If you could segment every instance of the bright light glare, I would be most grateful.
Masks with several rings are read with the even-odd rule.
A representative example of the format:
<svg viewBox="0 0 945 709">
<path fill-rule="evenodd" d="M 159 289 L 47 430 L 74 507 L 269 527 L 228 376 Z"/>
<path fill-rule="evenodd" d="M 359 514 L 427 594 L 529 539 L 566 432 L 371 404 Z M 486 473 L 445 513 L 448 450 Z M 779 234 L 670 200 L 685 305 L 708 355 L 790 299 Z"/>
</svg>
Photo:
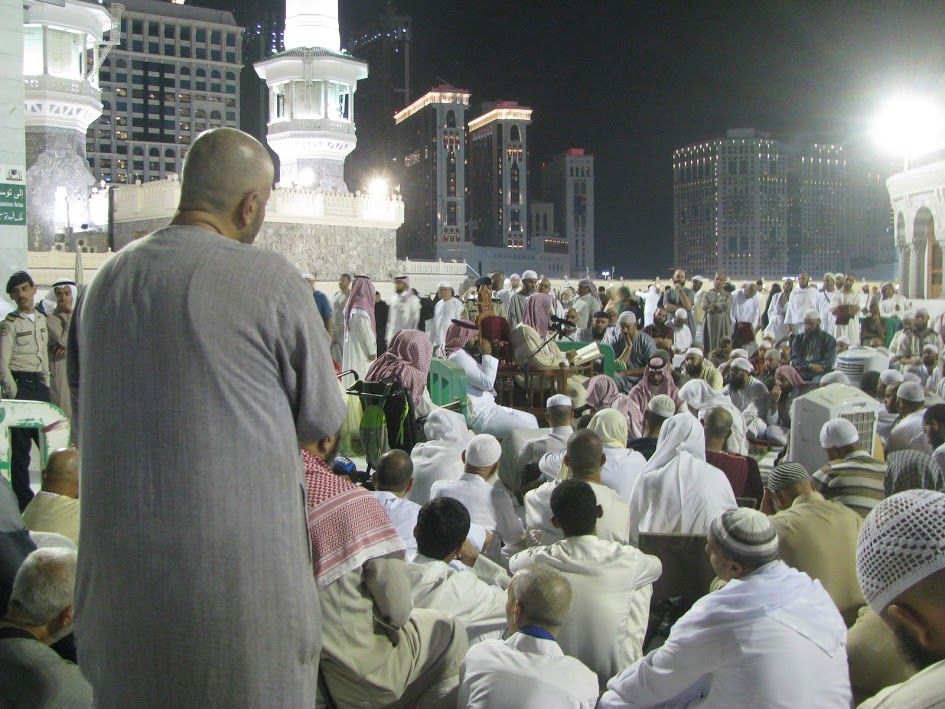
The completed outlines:
<svg viewBox="0 0 945 709">
<path fill-rule="evenodd" d="M 368 194 L 373 197 L 386 197 L 389 193 L 390 188 L 389 183 L 386 179 L 379 177 L 375 177 L 369 181 L 367 188 Z"/>
<path fill-rule="evenodd" d="M 872 133 L 877 144 L 891 153 L 907 158 L 929 152 L 941 146 L 945 135 L 942 110 L 938 103 L 928 98 L 906 95 L 900 95 L 888 103 L 880 112 L 874 121 Z"/>
<path fill-rule="evenodd" d="M 298 175 L 298 183 L 300 187 L 307 188 L 312 187 L 315 181 L 315 174 L 313 168 L 303 168 Z"/>
</svg>

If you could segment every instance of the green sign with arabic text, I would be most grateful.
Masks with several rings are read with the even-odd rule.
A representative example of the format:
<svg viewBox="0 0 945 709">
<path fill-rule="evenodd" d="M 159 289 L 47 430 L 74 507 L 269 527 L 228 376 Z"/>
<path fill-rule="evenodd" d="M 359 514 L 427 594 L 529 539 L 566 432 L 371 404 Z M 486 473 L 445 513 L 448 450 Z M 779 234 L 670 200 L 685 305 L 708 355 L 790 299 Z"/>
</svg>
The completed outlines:
<svg viewBox="0 0 945 709">
<path fill-rule="evenodd" d="M 26 225 L 26 195 L 25 186 L 22 182 L 17 183 L 0 182 L 0 225 Z"/>
</svg>

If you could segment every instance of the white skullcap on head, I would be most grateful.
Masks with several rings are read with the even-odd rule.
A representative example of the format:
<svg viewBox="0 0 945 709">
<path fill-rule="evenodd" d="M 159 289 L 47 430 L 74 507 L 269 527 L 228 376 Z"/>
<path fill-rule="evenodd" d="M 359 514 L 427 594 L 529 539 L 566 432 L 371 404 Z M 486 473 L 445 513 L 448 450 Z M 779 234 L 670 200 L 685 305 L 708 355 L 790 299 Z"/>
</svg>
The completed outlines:
<svg viewBox="0 0 945 709">
<path fill-rule="evenodd" d="M 849 385 L 850 381 L 845 373 L 838 371 L 833 371 L 822 376 L 820 383 L 823 386 L 836 383 Z"/>
<path fill-rule="evenodd" d="M 765 483 L 765 487 L 773 492 L 777 492 L 785 488 L 793 485 L 799 482 L 810 481 L 811 477 L 808 471 L 802 464 L 795 462 L 786 462 L 774 467 Z"/>
<path fill-rule="evenodd" d="M 681 308 L 678 308 L 674 314 L 674 319 L 677 321 L 683 322 L 688 320 L 688 312 Z"/>
<path fill-rule="evenodd" d="M 637 324 L 637 318 L 633 312 L 628 310 L 621 313 L 618 318 L 618 324 Z"/>
<path fill-rule="evenodd" d="M 468 465 L 478 468 L 489 468 L 499 461 L 501 454 L 501 447 L 497 439 L 493 436 L 489 434 L 478 434 L 471 439 L 467 445 L 465 453 L 465 460 Z"/>
<path fill-rule="evenodd" d="M 695 355 L 701 358 L 704 358 L 704 354 L 703 351 L 696 347 L 690 347 L 685 351 L 685 356 Z"/>
<path fill-rule="evenodd" d="M 860 587 L 867 602 L 875 612 L 880 613 L 893 601 L 910 588 L 931 575 L 945 568 L 945 493 L 927 490 L 909 490 L 891 496 L 880 502 L 868 515 L 859 534 L 857 546 L 856 569 Z"/>
<path fill-rule="evenodd" d="M 749 508 L 737 508 L 725 512 L 710 523 L 710 537 L 734 560 L 740 562 L 758 566 L 774 560 L 778 557 L 778 539 L 775 529 L 767 515 Z"/>
<path fill-rule="evenodd" d="M 925 315 L 923 316 L 929 317 L 930 314 L 927 308 L 923 307 L 918 307 L 916 308 L 915 309 L 915 314 L 916 316 L 921 315 Z"/>
<path fill-rule="evenodd" d="M 546 400 L 546 408 L 549 408 L 557 406 L 573 407 L 573 403 L 571 398 L 562 394 L 554 394 Z"/>
<path fill-rule="evenodd" d="M 914 319 L 916 314 L 916 310 L 910 309 L 904 312 L 902 316 L 903 319 Z"/>
<path fill-rule="evenodd" d="M 823 449 L 842 447 L 855 444 L 859 442 L 859 435 L 853 423 L 845 419 L 840 418 L 831 420 L 825 423 L 822 428 L 820 434 L 820 442 Z"/>
<path fill-rule="evenodd" d="M 448 289 L 452 290 L 453 288 L 449 283 L 445 281 L 442 281 L 438 284 L 437 289 Z"/>
<path fill-rule="evenodd" d="M 811 309 L 807 311 L 804 315 L 804 321 L 811 320 L 816 320 L 820 321 L 821 317 L 820 313 L 816 310 Z"/>
<path fill-rule="evenodd" d="M 930 343 L 923 346 L 922 351 L 924 352 L 929 351 L 938 354 L 940 349 L 935 345 Z"/>
<path fill-rule="evenodd" d="M 917 383 L 921 384 L 921 380 L 917 374 L 913 372 L 907 372 L 903 374 L 903 382 L 910 382 Z"/>
<path fill-rule="evenodd" d="M 735 369 L 739 369 L 748 372 L 752 372 L 753 368 L 750 362 L 746 358 L 742 357 L 738 357 L 732 361 L 729 368 Z"/>
<path fill-rule="evenodd" d="M 658 416 L 668 419 L 674 415 L 676 411 L 676 406 L 671 397 L 664 394 L 660 394 L 653 397 L 647 404 L 647 410 Z"/>
<path fill-rule="evenodd" d="M 693 276 L 691 280 L 693 281 L 704 282 L 708 279 L 700 275 L 695 275 L 697 276 Z"/>
<path fill-rule="evenodd" d="M 735 348 L 730 353 L 730 358 L 736 358 L 740 357 L 743 358 L 747 358 L 748 356 L 747 350 L 740 348 Z"/>
<path fill-rule="evenodd" d="M 845 344 L 850 345 L 850 339 L 846 336 L 841 336 L 835 339 L 838 344 L 842 343 Z"/>
<path fill-rule="evenodd" d="M 537 280 L 538 277 L 536 272 L 532 270 L 527 270 L 522 273 L 521 279 L 524 280 L 528 279 L 532 280 Z"/>
<path fill-rule="evenodd" d="M 882 371 L 878 380 L 885 386 L 888 386 L 902 383 L 904 381 L 902 373 L 897 370 L 890 369 Z"/>
<path fill-rule="evenodd" d="M 921 384 L 917 381 L 905 380 L 899 387 L 897 391 L 897 398 L 914 403 L 919 403 L 924 402 L 925 396 L 924 390 Z"/>
<path fill-rule="evenodd" d="M 308 280 L 316 280 L 316 279 L 315 275 L 310 272 L 305 272 L 301 274 L 303 279 Z M 53 285 L 61 285 L 57 283 Z"/>
<path fill-rule="evenodd" d="M 515 279 L 516 278 L 521 279 L 521 277 L 518 273 L 514 273 L 509 277 L 511 281 L 511 279 Z"/>
<path fill-rule="evenodd" d="M 829 278 L 835 278 L 836 276 L 837 275 L 831 272 L 828 272 L 824 274 L 824 279 Z"/>
</svg>

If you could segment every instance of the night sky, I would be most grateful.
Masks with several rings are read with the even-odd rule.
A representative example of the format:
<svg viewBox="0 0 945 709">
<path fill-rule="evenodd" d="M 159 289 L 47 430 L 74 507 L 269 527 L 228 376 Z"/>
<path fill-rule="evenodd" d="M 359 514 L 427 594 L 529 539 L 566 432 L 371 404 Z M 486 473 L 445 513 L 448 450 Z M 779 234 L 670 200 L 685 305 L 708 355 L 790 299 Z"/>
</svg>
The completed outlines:
<svg viewBox="0 0 945 709">
<path fill-rule="evenodd" d="M 398 9 L 413 18 L 412 94 L 421 95 L 439 78 L 472 91 L 472 104 L 491 99 L 512 99 L 535 109 L 529 135 L 532 168 L 567 147 L 584 147 L 595 155 L 597 268 L 615 263 L 621 276 L 664 274 L 672 265 L 672 149 L 689 143 L 723 135 L 728 127 L 753 127 L 785 137 L 803 136 L 847 144 L 868 159 L 878 157 L 867 135 L 870 119 L 884 99 L 896 91 L 945 89 L 945 2 L 784 2 L 694 3 L 576 0 L 506 2 L 430 0 L 400 0 Z M 384 10 L 384 0 L 340 0 L 341 33 Z M 245 23 L 255 8 L 283 6 L 278 0 L 203 0 L 200 4 L 237 10 L 237 19 Z"/>
</svg>

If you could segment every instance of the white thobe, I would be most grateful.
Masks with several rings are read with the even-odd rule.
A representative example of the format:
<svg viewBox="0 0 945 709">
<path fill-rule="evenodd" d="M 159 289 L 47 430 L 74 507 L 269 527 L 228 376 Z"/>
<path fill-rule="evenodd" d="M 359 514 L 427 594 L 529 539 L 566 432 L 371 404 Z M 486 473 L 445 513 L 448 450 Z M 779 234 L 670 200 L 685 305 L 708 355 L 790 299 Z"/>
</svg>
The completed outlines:
<svg viewBox="0 0 945 709">
<path fill-rule="evenodd" d="M 344 316 L 344 311 L 349 295 L 339 290 L 334 295 L 332 299 L 332 308 L 333 328 L 331 349 L 332 357 L 336 362 L 341 362 L 342 358 L 345 329 Z"/>
<path fill-rule="evenodd" d="M 653 323 L 653 318 L 658 306 L 661 293 L 652 285 L 646 292 L 637 291 L 637 295 L 644 299 L 644 327 L 647 327 Z"/>
<path fill-rule="evenodd" d="M 782 308 L 781 301 L 784 292 L 779 292 L 774 295 L 768 310 L 768 325 L 765 330 L 765 334 L 770 334 L 775 338 L 775 342 L 778 342 L 790 334 L 790 327 L 785 324 L 785 320 L 786 308 Z"/>
<path fill-rule="evenodd" d="M 511 579 L 504 569 L 480 554 L 473 567 L 460 570 L 444 562 L 418 553 L 411 558 L 408 567 L 411 583 L 411 593 L 414 607 L 439 610 L 461 621 L 465 627 L 470 645 L 491 638 L 499 638 L 506 625 L 505 607 L 507 598 L 506 590 Z"/>
<path fill-rule="evenodd" d="M 734 323 L 746 322 L 749 323 L 756 329 L 760 323 L 760 311 L 758 305 L 757 297 L 748 297 L 742 289 L 733 294 L 732 317 Z"/>
<path fill-rule="evenodd" d="M 376 357 L 377 351 L 376 336 L 371 327 L 369 315 L 363 309 L 355 307 L 351 311 L 347 329 L 344 332 L 344 344 L 342 356 L 342 371 L 354 370 L 360 378 L 364 378 L 371 363 Z M 350 385 L 350 381 L 345 383 Z"/>
<path fill-rule="evenodd" d="M 509 566 L 512 573 L 535 563 L 544 563 L 560 573 L 571 583 L 572 599 L 568 613 L 557 634 L 558 643 L 566 654 L 576 658 L 597 674 L 602 689 L 608 680 L 640 657 L 648 622 L 652 583 L 661 576 L 662 566 L 660 560 L 628 545 L 602 540 L 593 535 L 566 538 L 549 546 L 535 547 L 521 552 L 510 559 Z"/>
<path fill-rule="evenodd" d="M 615 491 L 624 501 L 629 501 L 631 493 L 643 468 L 646 464 L 646 460 L 642 454 L 636 451 L 625 448 L 613 448 L 604 446 L 603 451 L 606 458 L 600 473 L 602 483 Z M 538 464 L 543 477 L 549 480 L 555 480 L 563 464 L 565 451 L 564 450 L 544 455 Z"/>
<path fill-rule="evenodd" d="M 551 496 L 558 482 L 546 482 L 535 489 L 528 492 L 524 497 L 525 523 L 530 544 L 536 546 L 550 545 L 562 539 L 563 535 L 562 531 L 553 525 L 550 504 Z M 612 488 L 600 483 L 588 482 L 603 512 L 602 516 L 597 520 L 596 532 L 598 539 L 625 544 L 629 542 L 629 506 Z"/>
<path fill-rule="evenodd" d="M 831 318 L 833 322 L 832 330 L 826 330 L 836 338 L 846 336 L 849 340 L 851 346 L 859 345 L 860 339 L 859 311 L 848 322 L 846 325 L 840 325 L 836 323 L 836 317 L 831 314 Z M 838 306 L 859 306 L 859 294 L 854 291 L 848 293 L 843 291 L 839 291 L 833 294 L 828 308 L 834 308 Z"/>
<path fill-rule="evenodd" d="M 598 704 L 599 708 L 699 705 L 706 708 L 759 707 L 849 707 L 852 698 L 845 650 L 846 628 L 835 605 L 820 583 L 776 560 L 700 599 L 673 627 L 666 643 L 612 678 Z"/>
<path fill-rule="evenodd" d="M 824 295 L 812 285 L 804 289 L 796 285 L 790 296 L 785 313 L 784 324 L 788 326 L 797 334 L 803 329 L 804 317 L 807 312 L 813 310 L 821 313 L 820 306 Z"/>
<path fill-rule="evenodd" d="M 413 533 L 416 526 L 420 505 L 408 499 L 401 498 L 390 492 L 384 491 L 373 491 L 373 495 L 378 501 L 387 513 L 392 523 L 405 544 L 408 556 L 416 550 L 416 540 Z"/>
<path fill-rule="evenodd" d="M 435 350 L 441 350 L 444 344 L 446 333 L 453 319 L 462 319 L 462 302 L 458 299 L 454 297 L 447 300 L 441 300 L 437 302 L 434 308 L 434 314 L 430 331 L 430 338 Z"/>
<path fill-rule="evenodd" d="M 459 349 L 450 355 L 448 359 L 461 367 L 466 375 L 468 406 L 467 421 L 470 428 L 477 434 L 486 433 L 502 438 L 515 428 L 538 429 L 537 419 L 532 414 L 498 405 L 495 401 L 493 390 L 498 367 L 498 360 L 490 355 L 483 355 L 481 363 L 477 362 L 466 350 Z"/>
<path fill-rule="evenodd" d="M 470 648 L 460 670 L 460 685 L 457 706 L 469 709 L 494 709 L 510 707 L 525 709 L 593 709 L 597 701 L 598 684 L 596 675 L 578 660 L 565 655 L 555 640 L 532 637 L 518 631 L 505 641 L 488 640 Z"/>
<path fill-rule="evenodd" d="M 821 329 L 828 333 L 832 334 L 835 326 L 835 317 L 831 311 L 836 304 L 836 300 L 839 294 L 839 290 L 830 291 L 820 290 L 821 297 L 819 300 L 819 309 L 821 317 Z"/>
<path fill-rule="evenodd" d="M 897 423 L 890 431 L 885 449 L 886 455 L 898 451 L 912 449 L 931 455 L 933 451 L 924 434 L 923 425 L 923 420 L 925 409 L 921 409 L 908 415 Z"/>
<path fill-rule="evenodd" d="M 674 326 L 674 336 L 673 341 L 674 353 L 679 354 L 684 353 L 692 346 L 693 342 L 692 330 L 684 323 L 680 326 Z"/>
<path fill-rule="evenodd" d="M 927 667 L 904 682 L 888 687 L 872 698 L 859 705 L 859 709 L 934 709 L 942 706 L 943 688 L 945 684 L 945 658 Z"/>
<path fill-rule="evenodd" d="M 685 451 L 680 451 L 677 456 L 663 467 L 650 471 L 639 477 L 630 498 L 630 544 L 638 545 L 640 533 L 664 533 L 707 534 L 711 521 L 726 511 L 737 506 L 732 487 L 722 471 Z"/>
<path fill-rule="evenodd" d="M 902 318 L 903 314 L 911 307 L 911 303 L 903 296 L 897 293 L 890 298 L 880 300 L 879 305 L 880 315 L 885 318 L 892 317 Z"/>
<path fill-rule="evenodd" d="M 516 515 L 511 498 L 501 481 L 491 484 L 478 475 L 464 472 L 457 481 L 439 480 L 432 486 L 430 498 L 450 497 L 462 503 L 469 513 L 471 521 L 490 531 L 495 532 L 505 544 L 515 545 L 521 542 L 526 533 L 521 519 Z"/>
<path fill-rule="evenodd" d="M 420 300 L 412 291 L 407 290 L 402 293 L 395 293 L 389 305 L 388 321 L 386 331 L 386 340 L 389 344 L 396 333 L 403 329 L 418 329 L 420 314 Z"/>
<path fill-rule="evenodd" d="M 414 485 L 408 498 L 422 506 L 429 500 L 431 486 L 439 480 L 457 480 L 464 470 L 464 465 L 461 457 L 467 444 L 459 442 L 434 440 L 417 444 L 410 453 L 414 468 Z"/>
<path fill-rule="evenodd" d="M 593 314 L 600 309 L 600 302 L 591 294 L 587 294 L 573 300 L 571 307 L 577 312 L 577 329 L 590 328 L 593 321 Z"/>
</svg>

